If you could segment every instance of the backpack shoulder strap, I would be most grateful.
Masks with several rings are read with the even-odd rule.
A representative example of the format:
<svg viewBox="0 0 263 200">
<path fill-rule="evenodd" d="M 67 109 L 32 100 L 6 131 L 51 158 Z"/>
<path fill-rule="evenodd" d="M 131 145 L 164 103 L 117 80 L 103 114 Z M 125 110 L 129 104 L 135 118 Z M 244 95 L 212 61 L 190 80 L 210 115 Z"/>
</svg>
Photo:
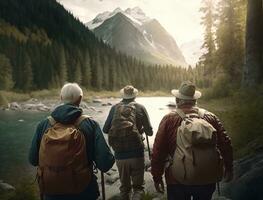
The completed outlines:
<svg viewBox="0 0 263 200">
<path fill-rule="evenodd" d="M 92 118 L 90 116 L 86 115 L 82 115 L 75 121 L 74 125 L 77 127 L 79 127 L 79 126 L 83 120 L 87 119 L 88 118 Z"/>
<path fill-rule="evenodd" d="M 203 118 L 207 111 L 204 109 L 198 108 L 198 115 L 202 118 Z"/>
<path fill-rule="evenodd" d="M 135 106 L 137 103 L 135 101 L 131 101 L 133 102 L 128 103 L 128 105 Z"/>
<path fill-rule="evenodd" d="M 56 124 L 56 120 L 51 116 L 48 116 L 47 119 L 48 119 L 51 126 L 54 126 Z"/>
<path fill-rule="evenodd" d="M 183 119 L 185 119 L 187 117 L 185 113 L 180 109 L 176 108 L 178 109 L 175 109 L 175 112 Z"/>
</svg>

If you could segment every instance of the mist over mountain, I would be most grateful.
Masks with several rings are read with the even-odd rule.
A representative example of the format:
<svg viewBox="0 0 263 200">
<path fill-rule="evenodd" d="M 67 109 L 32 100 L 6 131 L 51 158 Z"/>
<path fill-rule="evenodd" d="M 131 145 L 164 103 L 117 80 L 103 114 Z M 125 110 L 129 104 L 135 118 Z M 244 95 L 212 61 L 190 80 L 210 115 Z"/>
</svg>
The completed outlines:
<svg viewBox="0 0 263 200">
<path fill-rule="evenodd" d="M 186 59 L 186 62 L 193 67 L 195 67 L 195 66 L 199 60 L 199 58 L 203 55 L 204 51 L 201 47 L 203 43 L 204 42 L 200 39 L 195 39 L 188 42 L 184 43 L 180 46 L 180 48 L 184 55 Z"/>
<path fill-rule="evenodd" d="M 103 42 L 108 44 L 113 47 L 122 52 L 140 59 L 148 63 L 157 64 L 170 64 L 183 66 L 187 66 L 185 59 L 175 40 L 156 19 L 152 19 L 147 16 L 139 7 L 129 8 L 123 11 L 122 9 L 118 8 L 111 12 L 107 11 L 99 14 L 91 21 L 85 24 L 94 32 L 97 37 L 103 40 Z"/>
</svg>

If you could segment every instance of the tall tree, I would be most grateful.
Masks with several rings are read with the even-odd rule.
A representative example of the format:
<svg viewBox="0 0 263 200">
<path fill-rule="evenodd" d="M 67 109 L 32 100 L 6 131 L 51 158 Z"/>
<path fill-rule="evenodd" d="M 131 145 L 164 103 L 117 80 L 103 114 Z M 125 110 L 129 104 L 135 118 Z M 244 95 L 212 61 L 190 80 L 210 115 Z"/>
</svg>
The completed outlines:
<svg viewBox="0 0 263 200">
<path fill-rule="evenodd" d="M 241 74 L 243 63 L 244 63 L 243 58 L 243 53 L 244 49 L 243 44 L 243 37 L 239 33 L 243 31 L 240 25 L 242 17 L 238 16 L 243 13 L 241 12 L 242 8 L 241 5 L 240 0 L 221 0 L 218 5 L 218 24 L 216 32 L 216 40 L 218 48 L 216 54 L 217 55 L 216 60 L 218 69 L 217 72 L 223 74 L 227 80 L 232 80 L 232 85 L 239 86 L 241 81 Z"/>
<path fill-rule="evenodd" d="M 20 88 L 24 91 L 30 91 L 28 90 L 32 89 L 33 79 L 33 75 L 32 70 L 30 57 L 26 54 L 25 55 L 24 60 L 24 64 L 22 65 L 21 76 L 21 81 L 20 85 L 21 84 Z"/>
<path fill-rule="evenodd" d="M 81 67 L 79 62 L 77 62 L 75 66 L 74 77 L 74 82 L 79 83 L 77 84 L 81 84 L 82 80 Z"/>
<path fill-rule="evenodd" d="M 202 6 L 200 9 L 200 13 L 201 11 L 203 15 L 201 24 L 203 25 L 205 29 L 204 36 L 204 41 L 202 47 L 203 48 L 205 53 L 200 57 L 200 64 L 204 66 L 205 70 L 203 77 L 204 79 L 208 79 L 205 81 L 207 82 L 207 86 L 211 86 L 212 85 L 212 81 L 215 75 L 215 61 L 214 63 L 215 55 L 215 37 L 214 33 L 215 25 L 215 14 L 214 1 L 212 0 L 203 0 L 202 2 Z"/>
<path fill-rule="evenodd" d="M 12 67 L 9 60 L 4 54 L 0 54 L 0 90 L 8 90 L 12 88 L 14 84 L 12 77 Z"/>
<path fill-rule="evenodd" d="M 63 85 L 67 80 L 67 75 L 68 77 L 67 71 L 67 67 L 64 48 L 63 45 L 60 49 L 59 68 L 59 81 L 60 85 Z"/>
<path fill-rule="evenodd" d="M 85 58 L 84 65 L 82 71 L 82 85 L 87 88 L 91 88 L 91 61 L 88 49 L 85 54 Z"/>
<path fill-rule="evenodd" d="M 262 81 L 263 73 L 263 17 L 263 1 L 261 0 L 248 0 L 247 11 L 247 16 L 246 39 L 246 50 L 245 63 L 243 71 L 243 86 L 247 86 L 250 87 L 254 86 Z"/>
<path fill-rule="evenodd" d="M 92 60 L 92 82 L 91 84 L 95 89 L 100 90 L 102 89 L 103 78 L 103 74 L 101 62 L 101 56 L 98 50 L 96 50 L 96 52 Z"/>
</svg>

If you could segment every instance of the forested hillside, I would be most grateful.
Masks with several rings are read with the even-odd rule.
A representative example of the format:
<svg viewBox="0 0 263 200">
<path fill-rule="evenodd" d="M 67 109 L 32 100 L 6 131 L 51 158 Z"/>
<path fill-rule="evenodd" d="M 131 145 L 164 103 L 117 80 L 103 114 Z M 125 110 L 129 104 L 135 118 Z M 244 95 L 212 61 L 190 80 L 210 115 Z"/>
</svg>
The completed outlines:
<svg viewBox="0 0 263 200">
<path fill-rule="evenodd" d="M 200 9 L 203 15 L 202 22 L 205 29 L 203 48 L 206 53 L 201 57 L 197 68 L 204 71 L 203 76 L 201 77 L 203 87 L 212 87 L 222 91 L 219 95 L 223 96 L 229 94 L 232 89 L 236 89 L 240 87 L 242 78 L 242 72 L 244 64 L 245 38 L 246 3 L 246 0 L 221 0 L 216 3 L 212 0 L 204 0 Z"/>
<path fill-rule="evenodd" d="M 84 87 L 95 90 L 113 90 L 118 89 L 125 84 L 133 84 L 137 87 L 143 90 L 169 89 L 179 84 L 181 80 L 188 79 L 187 70 L 170 66 L 147 66 L 141 62 L 118 52 L 97 39 L 92 32 L 88 30 L 85 26 L 62 6 L 54 0 L 0 0 L 0 7 L 0 89 L 8 90 L 12 89 L 20 91 L 28 91 L 37 89 L 56 88 L 60 86 L 67 81 L 72 81 L 80 83 Z"/>
<path fill-rule="evenodd" d="M 0 0 L 0 90 L 28 91 L 42 89 L 57 88 L 67 81 L 74 81 L 89 89 L 96 90 L 116 90 L 126 84 L 132 84 L 142 90 L 169 90 L 179 85 L 181 81 L 187 79 L 195 82 L 199 88 L 212 88 L 212 96 L 220 97 L 229 95 L 234 90 L 240 88 L 242 81 L 244 86 L 261 83 L 262 77 L 262 24 L 262 0 L 251 1 L 239 0 L 220 0 L 216 3 L 212 0 L 203 0 L 200 11 L 203 15 L 202 22 L 205 30 L 203 48 L 205 53 L 201 56 L 200 61 L 195 68 L 182 69 L 178 67 L 170 66 L 147 65 L 140 61 L 125 55 L 108 46 L 101 41 L 78 20 L 61 5 L 54 0 Z"/>
</svg>

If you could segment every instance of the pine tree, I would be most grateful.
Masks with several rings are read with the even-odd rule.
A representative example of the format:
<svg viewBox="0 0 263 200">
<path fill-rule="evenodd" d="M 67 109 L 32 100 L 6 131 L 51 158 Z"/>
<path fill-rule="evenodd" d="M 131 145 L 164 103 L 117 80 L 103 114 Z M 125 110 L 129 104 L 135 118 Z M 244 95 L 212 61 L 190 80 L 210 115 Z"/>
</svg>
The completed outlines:
<svg viewBox="0 0 263 200">
<path fill-rule="evenodd" d="M 116 68 L 116 64 L 114 59 L 113 58 L 109 64 L 109 89 L 113 91 L 117 89 L 116 84 L 117 86 L 116 82 L 117 80 L 117 76 L 115 68 Z"/>
<path fill-rule="evenodd" d="M 84 65 L 82 71 L 82 85 L 87 88 L 91 88 L 91 63 L 90 63 L 91 61 L 88 49 L 85 54 L 85 58 Z"/>
<path fill-rule="evenodd" d="M 218 5 L 218 12 L 219 20 L 216 33 L 216 40 L 218 49 L 217 50 L 217 56 L 216 60 L 218 69 L 217 72 L 222 72 L 227 80 L 233 80 L 232 85 L 236 84 L 240 84 L 241 78 L 241 71 L 243 64 L 243 54 L 244 50 L 242 38 L 239 34 L 240 34 L 240 19 L 239 14 L 240 16 L 240 7 L 239 0 L 221 0 Z"/>
<path fill-rule="evenodd" d="M 204 13 L 203 14 L 202 20 L 201 24 L 205 27 L 204 40 L 202 47 L 203 48 L 205 52 L 200 58 L 200 64 L 204 66 L 205 70 L 205 75 L 204 73 L 203 78 L 207 79 L 207 86 L 211 86 L 212 85 L 212 81 L 214 77 L 215 73 L 215 61 L 214 63 L 215 55 L 215 51 L 214 30 L 215 23 L 214 4 L 213 0 L 203 0 L 202 3 L 204 5 L 200 8 L 200 12 Z"/>
<path fill-rule="evenodd" d="M 67 66 L 66 61 L 64 48 L 62 46 L 60 50 L 60 55 L 59 70 L 59 81 L 61 87 L 67 80 Z"/>
<path fill-rule="evenodd" d="M 98 50 L 97 49 L 95 56 L 92 60 L 92 81 L 91 85 L 94 86 L 92 87 L 98 90 L 101 90 L 102 86 L 103 78 L 101 62 L 101 58 Z"/>
<path fill-rule="evenodd" d="M 14 83 L 12 79 L 12 67 L 9 60 L 4 54 L 0 54 L 0 90 L 7 90 L 11 89 L 14 85 Z"/>
<path fill-rule="evenodd" d="M 31 62 L 30 57 L 26 54 L 25 53 L 24 61 L 24 65 L 22 66 L 21 75 L 21 84 L 20 88 L 24 91 L 29 91 L 31 88 L 32 90 L 33 76 L 31 65 Z"/>
<path fill-rule="evenodd" d="M 81 67 L 79 62 L 77 62 L 75 67 L 74 76 L 74 82 L 75 82 L 79 84 L 81 84 L 82 79 L 81 68 Z"/>
</svg>

